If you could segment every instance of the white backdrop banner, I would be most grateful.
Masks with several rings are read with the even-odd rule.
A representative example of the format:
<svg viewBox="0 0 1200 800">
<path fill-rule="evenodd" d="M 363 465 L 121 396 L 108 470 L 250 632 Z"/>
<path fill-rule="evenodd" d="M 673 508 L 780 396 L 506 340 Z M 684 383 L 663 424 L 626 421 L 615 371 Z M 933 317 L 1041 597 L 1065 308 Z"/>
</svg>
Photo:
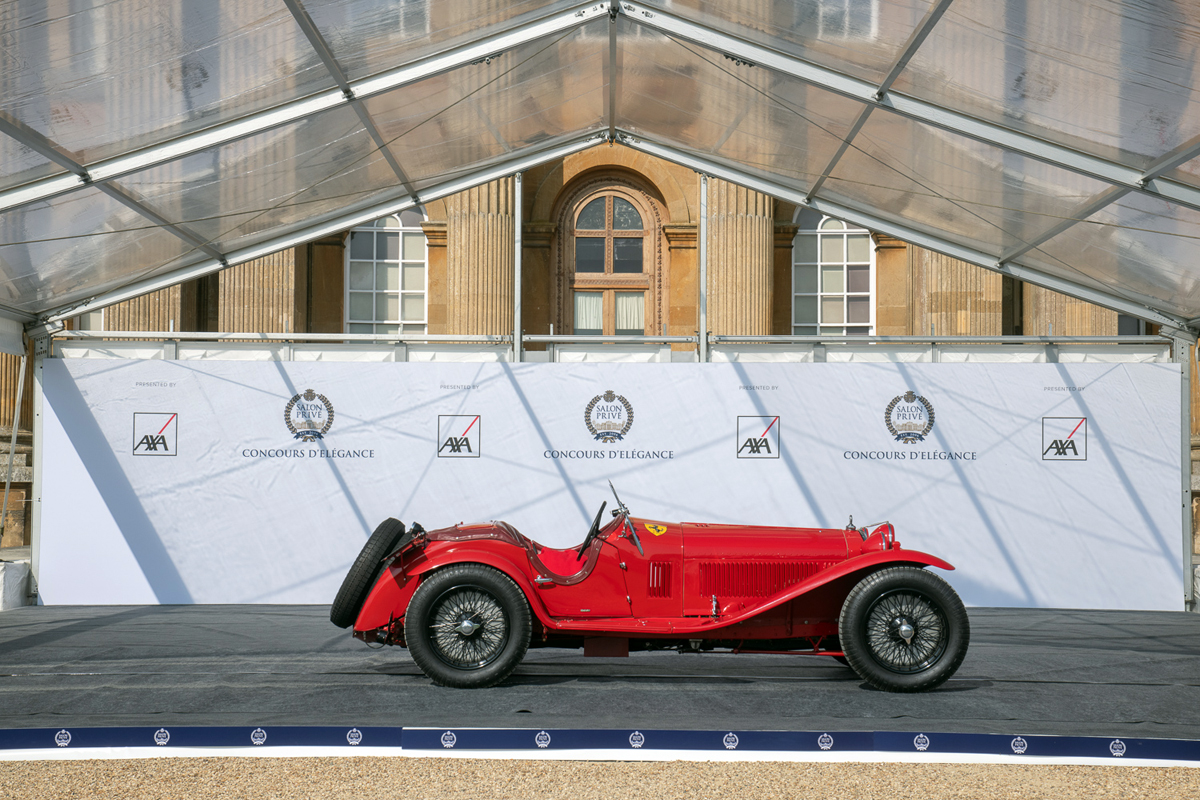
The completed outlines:
<svg viewBox="0 0 1200 800">
<path fill-rule="evenodd" d="M 1176 364 L 665 364 L 271 363 L 82 360 L 45 360 L 40 594 L 48 604 L 205 603 L 329 603 L 370 531 L 389 515 L 433 529 L 463 521 L 505 520 L 536 540 L 558 547 L 579 543 L 612 481 L 635 515 L 664 520 L 835 527 L 891 520 L 903 545 L 942 556 L 959 568 L 947 576 L 969 605 L 1174 610 L 1182 608 L 1180 369 Z"/>
</svg>

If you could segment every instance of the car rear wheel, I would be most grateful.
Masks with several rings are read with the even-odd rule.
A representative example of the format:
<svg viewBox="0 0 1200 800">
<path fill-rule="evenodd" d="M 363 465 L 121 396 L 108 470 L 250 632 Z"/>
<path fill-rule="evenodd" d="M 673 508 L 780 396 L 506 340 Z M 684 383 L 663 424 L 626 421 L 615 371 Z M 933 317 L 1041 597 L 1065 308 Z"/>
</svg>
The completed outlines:
<svg viewBox="0 0 1200 800">
<path fill-rule="evenodd" d="M 436 684 L 458 688 L 484 688 L 498 684 L 510 675 L 523 658 L 528 648 L 531 630 L 531 612 L 522 592 L 511 579 L 493 568 L 477 564 L 462 564 L 439 570 L 424 579 L 412 597 L 405 615 L 405 640 L 415 663 Z"/>
<path fill-rule="evenodd" d="M 380 524 L 371 535 L 348 572 L 331 606 L 330 619 L 337 627 L 346 628 L 353 624 L 368 594 L 382 571 L 382 560 L 399 546 L 405 534 L 405 525 L 392 517 Z"/>
<path fill-rule="evenodd" d="M 925 570 L 911 567 L 892 567 L 867 575 L 847 596 L 839 620 L 839 637 L 850 666 L 870 685 L 891 692 L 913 692 L 931 689 L 942 684 L 954 674 L 964 659 L 969 641 L 969 621 L 961 600 L 945 580 Z"/>
</svg>

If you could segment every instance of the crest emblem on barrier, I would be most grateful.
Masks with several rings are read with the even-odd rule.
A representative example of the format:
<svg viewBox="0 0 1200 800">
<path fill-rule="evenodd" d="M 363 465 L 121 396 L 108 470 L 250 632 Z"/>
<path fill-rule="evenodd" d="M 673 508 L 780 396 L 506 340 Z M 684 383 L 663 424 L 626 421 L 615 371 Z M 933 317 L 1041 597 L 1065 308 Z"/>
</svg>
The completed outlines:
<svg viewBox="0 0 1200 800">
<path fill-rule="evenodd" d="M 827 733 L 823 733 L 817 740 L 817 743 L 820 749 L 824 751 L 828 751 L 833 747 L 834 741 L 833 737 Z"/>
<path fill-rule="evenodd" d="M 551 741 L 551 736 L 544 730 L 535 735 L 535 743 L 538 748 L 547 748 Z"/>
<path fill-rule="evenodd" d="M 72 737 L 70 733 L 65 729 L 63 729 L 54 735 L 54 741 L 58 747 L 65 747 L 70 744 Z"/>
<path fill-rule="evenodd" d="M 632 406 L 624 396 L 618 395 L 610 389 L 603 394 L 595 396 L 586 406 L 584 416 L 586 427 L 596 440 L 607 443 L 612 443 L 623 438 L 633 425 L 634 413 Z"/>
<path fill-rule="evenodd" d="M 456 735 L 450 731 L 446 731 L 441 737 L 440 741 L 443 747 L 448 749 L 454 747 L 457 741 Z"/>
<path fill-rule="evenodd" d="M 1109 749 L 1111 754 L 1116 757 L 1121 757 L 1126 753 L 1127 749 L 1125 743 L 1118 739 L 1114 739 L 1110 744 Z"/>
<path fill-rule="evenodd" d="M 645 737 L 640 731 L 634 731 L 629 738 L 629 743 L 633 748 L 638 749 L 642 747 L 645 741 Z"/>
<path fill-rule="evenodd" d="M 334 419 L 334 408 L 327 398 L 311 389 L 306 389 L 303 393 L 294 395 L 286 406 L 284 412 L 284 418 L 288 429 L 296 439 L 306 442 L 312 442 L 323 438 L 330 429 Z"/>
<path fill-rule="evenodd" d="M 1011 748 L 1014 753 L 1018 755 L 1023 755 L 1026 751 L 1028 747 L 1028 742 L 1019 736 L 1012 740 L 1011 744 Z"/>
<path fill-rule="evenodd" d="M 353 728 L 347 732 L 346 737 L 348 744 L 355 746 L 359 745 L 362 741 L 364 735 L 357 728 Z"/>
<path fill-rule="evenodd" d="M 934 426 L 935 414 L 931 403 L 925 398 L 910 390 L 904 394 L 896 397 L 886 407 L 884 417 L 885 425 L 895 440 L 907 444 L 912 444 L 924 440 Z"/>
<path fill-rule="evenodd" d="M 164 746 L 170 741 L 170 733 L 164 728 L 160 728 L 154 733 L 153 737 L 154 741 L 157 746 Z"/>
<path fill-rule="evenodd" d="M 739 743 L 739 739 L 733 732 L 728 732 L 723 739 L 723 743 L 726 749 L 731 750 L 736 749 Z"/>
<path fill-rule="evenodd" d="M 931 741 L 929 737 L 922 733 L 917 735 L 913 740 L 915 748 L 919 751 L 923 752 L 927 750 L 931 743 Z"/>
<path fill-rule="evenodd" d="M 265 743 L 268 734 L 261 728 L 257 728 L 251 732 L 250 736 L 252 744 L 256 746 L 260 746 Z"/>
</svg>

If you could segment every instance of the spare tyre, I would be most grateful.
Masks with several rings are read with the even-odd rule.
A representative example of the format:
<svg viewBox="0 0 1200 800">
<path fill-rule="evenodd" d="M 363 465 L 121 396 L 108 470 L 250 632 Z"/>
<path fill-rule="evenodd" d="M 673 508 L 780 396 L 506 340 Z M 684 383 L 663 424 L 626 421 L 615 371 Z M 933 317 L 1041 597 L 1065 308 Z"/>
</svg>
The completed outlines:
<svg viewBox="0 0 1200 800">
<path fill-rule="evenodd" d="M 396 549 L 405 535 L 405 525 L 394 518 L 388 518 L 379 525 L 368 539 L 346 576 L 331 606 L 330 619 L 337 627 L 346 628 L 353 624 L 368 594 L 382 571 L 383 559 Z"/>
</svg>

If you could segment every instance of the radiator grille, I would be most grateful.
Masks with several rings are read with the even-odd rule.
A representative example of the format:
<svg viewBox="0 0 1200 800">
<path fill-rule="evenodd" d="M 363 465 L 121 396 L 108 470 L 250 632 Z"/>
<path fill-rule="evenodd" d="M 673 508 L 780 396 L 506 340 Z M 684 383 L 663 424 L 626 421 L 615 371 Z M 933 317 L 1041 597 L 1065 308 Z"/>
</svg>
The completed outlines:
<svg viewBox="0 0 1200 800">
<path fill-rule="evenodd" d="M 701 596 L 716 595 L 720 597 L 763 597 L 770 596 L 810 577 L 829 565 L 815 562 L 742 561 L 738 562 L 703 562 L 699 565 L 700 591 Z"/>
<path fill-rule="evenodd" d="M 666 598 L 671 596 L 672 562 L 652 561 L 649 566 L 648 596 L 654 598 Z"/>
</svg>

